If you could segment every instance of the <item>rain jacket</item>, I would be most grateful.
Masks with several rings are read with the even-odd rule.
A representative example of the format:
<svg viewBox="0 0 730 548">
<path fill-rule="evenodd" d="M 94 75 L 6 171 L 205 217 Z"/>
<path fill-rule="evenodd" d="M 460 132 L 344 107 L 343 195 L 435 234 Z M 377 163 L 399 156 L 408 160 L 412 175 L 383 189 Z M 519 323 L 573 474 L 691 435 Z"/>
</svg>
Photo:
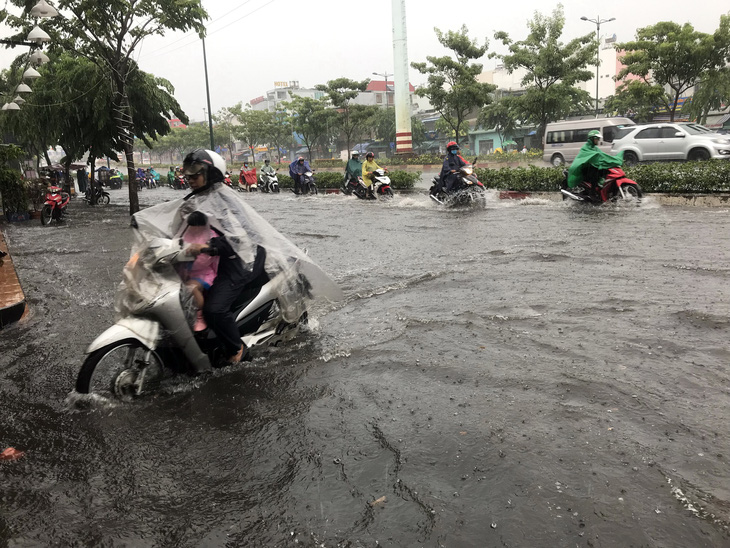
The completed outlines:
<svg viewBox="0 0 730 548">
<path fill-rule="evenodd" d="M 301 166 L 298 164 L 298 160 L 296 160 L 289 165 L 289 173 L 291 177 L 296 178 L 306 172 L 312 171 L 310 166 L 307 160 L 304 160 Z"/>
<path fill-rule="evenodd" d="M 588 164 L 599 170 L 606 170 L 612 167 L 619 167 L 623 165 L 623 151 L 614 156 L 603 152 L 598 146 L 593 144 L 590 138 L 582 147 L 569 169 L 568 174 L 568 187 L 572 188 L 580 184 L 584 179 L 584 169 Z"/>
<path fill-rule="evenodd" d="M 380 169 L 380 166 L 373 160 L 371 161 L 367 160 L 363 163 L 362 167 L 363 181 L 367 187 L 372 184 L 372 172 L 377 169 Z"/>
<path fill-rule="evenodd" d="M 132 257 L 156 255 L 156 249 L 178 249 L 166 261 L 176 262 L 176 257 L 184 255 L 183 235 L 187 226 L 186 219 L 194 211 L 205 213 L 213 230 L 221 234 L 247 270 L 251 270 L 257 257 L 258 245 L 266 250 L 265 271 L 272 280 L 280 274 L 276 281 L 282 314 L 287 322 L 297 321 L 308 307 L 308 303 L 321 298 L 331 301 L 341 300 L 344 296 L 338 286 L 302 251 L 275 229 L 250 206 L 241 199 L 239 193 L 222 183 L 214 183 L 212 187 L 192 193 L 185 197 L 146 208 L 134 214 L 135 242 L 132 246 Z M 140 305 L 156 297 L 166 278 L 165 270 L 153 264 L 138 268 L 134 266 L 147 261 L 130 261 L 125 270 L 115 300 L 115 312 L 118 319 L 140 309 Z"/>
<path fill-rule="evenodd" d="M 362 177 L 362 163 L 358 160 L 351 158 L 347 163 L 345 171 L 345 175 L 347 180 L 349 180 L 354 177 Z"/>
<path fill-rule="evenodd" d="M 261 173 L 263 174 L 272 175 L 275 173 L 275 169 L 270 164 L 268 165 L 264 164 L 264 165 L 261 169 Z"/>
<path fill-rule="evenodd" d="M 444 161 L 439 177 L 442 183 L 446 183 L 446 178 L 450 176 L 456 176 L 456 174 L 450 171 L 458 171 L 462 166 L 470 164 L 459 154 L 454 154 L 448 153 Z"/>
</svg>

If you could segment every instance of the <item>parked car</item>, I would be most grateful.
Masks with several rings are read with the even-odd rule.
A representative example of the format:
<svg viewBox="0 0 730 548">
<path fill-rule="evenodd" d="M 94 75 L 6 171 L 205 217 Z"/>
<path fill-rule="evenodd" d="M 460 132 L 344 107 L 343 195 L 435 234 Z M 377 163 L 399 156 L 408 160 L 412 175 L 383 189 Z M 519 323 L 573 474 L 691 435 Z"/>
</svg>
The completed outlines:
<svg viewBox="0 0 730 548">
<path fill-rule="evenodd" d="M 639 162 L 669 160 L 681 160 L 700 161 L 712 158 L 721 159 L 730 159 L 730 138 L 714 132 L 701 125 L 693 123 L 653 123 L 635 126 L 624 131 L 615 139 L 611 148 L 612 155 L 623 151 L 625 164 L 632 165 Z"/>
<path fill-rule="evenodd" d="M 621 129 L 630 126 L 634 126 L 634 122 L 630 118 L 615 117 L 611 118 L 596 118 L 548 123 L 543 140 L 543 160 L 557 166 L 573 162 L 582 146 L 586 143 L 588 134 L 592 130 L 597 130 L 601 132 L 602 137 L 598 147 L 605 152 L 609 152 L 612 143 Z"/>
</svg>

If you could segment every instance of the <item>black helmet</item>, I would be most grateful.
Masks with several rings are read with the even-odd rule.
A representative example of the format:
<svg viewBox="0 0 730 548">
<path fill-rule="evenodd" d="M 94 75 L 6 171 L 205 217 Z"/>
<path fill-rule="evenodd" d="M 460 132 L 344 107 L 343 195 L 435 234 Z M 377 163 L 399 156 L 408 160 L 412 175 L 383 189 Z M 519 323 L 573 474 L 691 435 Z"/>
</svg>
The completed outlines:
<svg viewBox="0 0 730 548">
<path fill-rule="evenodd" d="M 226 164 L 222 157 L 213 151 L 205 149 L 198 149 L 189 153 L 185 158 L 183 162 L 183 174 L 188 175 L 196 174 L 202 171 L 206 174 L 206 183 L 210 184 L 223 181 L 226 170 Z"/>
</svg>

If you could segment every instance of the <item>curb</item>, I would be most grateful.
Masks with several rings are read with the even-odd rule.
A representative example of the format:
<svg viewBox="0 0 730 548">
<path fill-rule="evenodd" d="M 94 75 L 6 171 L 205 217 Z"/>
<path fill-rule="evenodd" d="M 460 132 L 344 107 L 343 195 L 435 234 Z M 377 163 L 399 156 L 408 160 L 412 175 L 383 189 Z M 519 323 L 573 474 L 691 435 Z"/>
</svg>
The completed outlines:
<svg viewBox="0 0 730 548">
<path fill-rule="evenodd" d="M 23 315 L 26 309 L 26 299 L 16 272 L 14 264 L 8 250 L 2 231 L 0 231 L 0 251 L 7 253 L 0 261 L 0 329 L 11 323 L 17 322 Z"/>
</svg>

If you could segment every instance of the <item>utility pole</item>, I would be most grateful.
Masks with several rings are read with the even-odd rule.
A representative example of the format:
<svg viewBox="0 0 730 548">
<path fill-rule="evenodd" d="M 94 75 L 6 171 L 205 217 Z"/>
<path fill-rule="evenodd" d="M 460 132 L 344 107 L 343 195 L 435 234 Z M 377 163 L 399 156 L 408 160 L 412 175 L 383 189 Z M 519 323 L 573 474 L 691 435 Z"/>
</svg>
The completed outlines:
<svg viewBox="0 0 730 548">
<path fill-rule="evenodd" d="M 393 38 L 394 60 L 394 81 L 395 95 L 394 99 L 396 123 L 396 154 L 408 154 L 412 153 L 411 106 L 410 101 L 410 86 L 408 74 L 407 33 L 405 5 L 405 0 L 392 0 Z"/>
</svg>

